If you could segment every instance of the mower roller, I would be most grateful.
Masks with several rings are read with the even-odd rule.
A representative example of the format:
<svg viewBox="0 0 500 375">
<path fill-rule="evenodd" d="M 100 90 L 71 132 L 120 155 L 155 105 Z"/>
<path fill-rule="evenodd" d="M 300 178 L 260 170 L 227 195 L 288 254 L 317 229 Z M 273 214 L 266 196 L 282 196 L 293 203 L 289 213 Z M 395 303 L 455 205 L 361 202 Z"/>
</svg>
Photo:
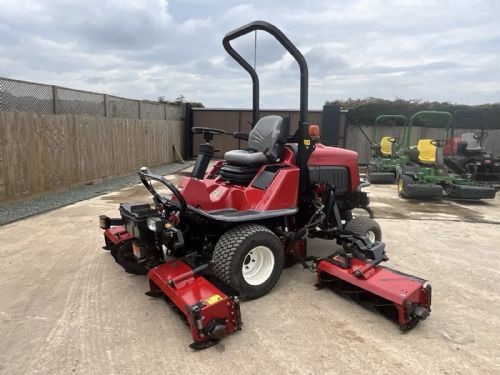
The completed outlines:
<svg viewBox="0 0 500 375">
<path fill-rule="evenodd" d="M 452 117 L 451 113 L 440 111 L 419 111 L 412 116 L 408 124 L 406 134 L 406 147 L 405 152 L 408 157 L 407 162 L 400 166 L 398 188 L 400 197 L 424 199 L 446 197 L 451 199 L 466 200 L 495 199 L 496 190 L 490 186 L 481 185 L 467 177 L 462 177 L 449 171 L 444 162 L 443 150 L 448 141 L 449 134 Z M 412 128 L 417 124 L 425 127 L 444 128 L 443 139 L 420 139 L 416 146 L 410 147 L 410 136 Z"/>
<path fill-rule="evenodd" d="M 185 317 L 191 329 L 193 339 L 192 348 L 201 349 L 214 345 L 225 336 L 240 329 L 242 324 L 239 301 L 258 298 L 268 293 L 277 282 L 284 267 L 297 263 L 317 274 L 318 287 L 327 286 L 342 291 L 387 313 L 404 329 L 411 328 L 430 313 L 430 287 L 424 280 L 384 268 L 379 264 L 388 260 L 379 224 L 367 215 L 353 218 L 352 209 L 363 208 L 371 215 L 367 194 L 361 189 L 368 184 L 360 180 L 357 154 L 352 151 L 322 145 L 319 141 L 319 127 L 308 123 L 308 71 L 306 61 L 301 53 L 279 29 L 267 22 L 255 21 L 229 33 L 223 39 L 223 47 L 251 76 L 253 83 L 253 127 L 249 134 L 235 133 L 234 137 L 248 142 L 247 149 L 227 151 L 223 158 L 208 168 L 215 149 L 210 142 L 215 134 L 228 134 L 218 129 L 195 127 L 192 132 L 202 134 L 204 138 L 191 177 L 182 177 L 177 186 L 144 168 L 139 171 L 140 180 L 153 196 L 153 204 L 120 204 L 120 218 L 100 217 L 100 225 L 104 230 L 106 247 L 128 273 L 147 274 L 150 285 L 149 296 L 156 297 L 162 296 Z M 278 116 L 259 117 L 259 80 L 254 68 L 233 49 L 230 41 L 257 30 L 265 31 L 273 35 L 298 63 L 300 70 L 300 117 L 297 131 L 289 137 L 289 119 Z M 322 257 L 308 255 L 307 238 L 330 240 L 333 255 Z M 164 196 L 158 192 L 158 184 L 169 189 L 172 193 Z"/>
<path fill-rule="evenodd" d="M 367 175 L 370 183 L 391 184 L 397 182 L 399 177 L 398 172 L 399 166 L 407 162 L 407 158 L 405 154 L 400 152 L 401 143 L 405 140 L 405 134 L 407 122 L 407 118 L 403 115 L 380 115 L 375 119 L 372 141 L 368 136 L 367 138 L 370 143 L 370 163 L 367 169 Z M 403 126 L 403 133 L 400 137 L 390 136 L 383 136 L 378 143 L 377 136 L 377 129 L 384 123 L 390 123 L 396 126 Z"/>
</svg>

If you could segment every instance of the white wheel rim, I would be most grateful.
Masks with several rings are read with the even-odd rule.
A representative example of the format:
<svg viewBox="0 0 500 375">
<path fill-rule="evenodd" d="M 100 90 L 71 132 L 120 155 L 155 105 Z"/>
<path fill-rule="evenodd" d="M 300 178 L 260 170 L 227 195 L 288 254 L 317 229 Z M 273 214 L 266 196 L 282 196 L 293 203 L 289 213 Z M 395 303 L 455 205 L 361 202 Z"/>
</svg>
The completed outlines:
<svg viewBox="0 0 500 375">
<path fill-rule="evenodd" d="M 376 237 L 374 232 L 372 231 L 368 231 L 366 234 L 366 236 L 371 243 L 374 243 L 376 241 Z"/>
<path fill-rule="evenodd" d="M 248 253 L 244 259 L 242 267 L 242 274 L 245 281 L 251 285 L 260 285 L 267 281 L 271 275 L 274 268 L 275 262 L 274 256 L 271 250 L 265 246 L 257 246 Z"/>
</svg>

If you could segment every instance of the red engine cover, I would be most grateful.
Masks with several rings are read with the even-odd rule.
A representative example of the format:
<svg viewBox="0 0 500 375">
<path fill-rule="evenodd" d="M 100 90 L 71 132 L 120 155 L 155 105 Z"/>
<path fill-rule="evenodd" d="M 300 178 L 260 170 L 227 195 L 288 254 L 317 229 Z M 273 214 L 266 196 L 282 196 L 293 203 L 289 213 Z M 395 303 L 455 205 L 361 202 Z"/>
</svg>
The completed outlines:
<svg viewBox="0 0 500 375">
<path fill-rule="evenodd" d="M 344 166 L 348 168 L 351 180 L 351 187 L 354 191 L 360 183 L 358 164 L 358 154 L 355 152 L 350 150 L 334 147 L 326 146 L 317 142 L 316 148 L 310 157 L 308 163 L 311 166 Z"/>
</svg>

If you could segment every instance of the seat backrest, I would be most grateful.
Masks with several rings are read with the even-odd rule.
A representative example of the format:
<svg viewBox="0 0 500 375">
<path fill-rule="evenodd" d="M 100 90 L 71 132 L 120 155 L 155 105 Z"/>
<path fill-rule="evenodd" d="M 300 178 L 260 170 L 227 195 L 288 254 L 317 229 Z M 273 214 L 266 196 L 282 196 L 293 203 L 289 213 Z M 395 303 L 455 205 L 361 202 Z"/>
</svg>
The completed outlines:
<svg viewBox="0 0 500 375">
<path fill-rule="evenodd" d="M 481 151 L 481 146 L 479 140 L 475 139 L 474 136 L 475 133 L 463 133 L 461 137 L 462 142 L 467 142 L 466 151 Z"/>
<path fill-rule="evenodd" d="M 393 143 L 389 140 L 393 137 L 387 137 L 389 136 L 385 137 L 382 137 L 381 141 L 380 142 L 380 147 L 381 145 L 380 151 L 383 156 L 391 156 L 392 152 L 392 149 Z"/>
<path fill-rule="evenodd" d="M 418 141 L 417 147 L 418 153 L 419 151 L 418 157 L 419 161 L 423 163 L 435 163 L 436 159 L 436 146 L 432 144 L 431 143 L 432 139 L 422 139 Z"/>
<path fill-rule="evenodd" d="M 258 152 L 264 152 L 269 155 L 271 159 L 276 159 L 280 157 L 284 146 L 288 138 L 289 132 L 289 123 L 288 119 L 283 119 L 281 116 L 271 115 L 270 116 L 266 116 L 260 119 L 249 134 L 248 143 L 248 148 Z"/>
</svg>

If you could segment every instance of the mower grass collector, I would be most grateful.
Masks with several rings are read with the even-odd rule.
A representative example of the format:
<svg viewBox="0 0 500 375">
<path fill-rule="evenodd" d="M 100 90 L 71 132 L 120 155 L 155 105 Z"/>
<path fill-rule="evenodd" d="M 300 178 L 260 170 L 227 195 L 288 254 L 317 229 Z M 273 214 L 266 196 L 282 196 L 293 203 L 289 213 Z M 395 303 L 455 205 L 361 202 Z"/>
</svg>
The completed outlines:
<svg viewBox="0 0 500 375">
<path fill-rule="evenodd" d="M 452 116 L 449 112 L 433 111 L 420 111 L 413 115 L 408 124 L 406 134 L 406 152 L 408 156 L 408 162 L 400 167 L 398 186 L 399 196 L 406 198 L 440 198 L 444 196 L 453 199 L 470 200 L 495 199 L 495 189 L 490 186 L 482 186 L 469 178 L 465 178 L 450 172 L 444 163 L 443 148 L 447 143 Z M 415 147 L 409 147 L 411 130 L 416 123 L 429 127 L 439 127 L 444 129 L 444 139 L 420 139 Z"/>
<path fill-rule="evenodd" d="M 274 287 L 285 264 L 301 263 L 303 267 L 317 274 L 319 287 L 328 286 L 348 293 L 356 299 L 370 304 L 398 322 L 403 329 L 411 328 L 430 313 L 431 288 L 424 280 L 388 269 L 378 264 L 388 260 L 379 225 L 369 217 L 352 217 L 351 210 L 361 207 L 370 212 L 367 194 L 360 189 L 367 184 L 360 181 L 356 152 L 322 145 L 318 141 L 319 127 L 307 124 L 308 74 L 307 64 L 302 54 L 278 28 L 266 22 L 255 21 L 229 33 L 223 39 L 224 48 L 251 76 L 253 83 L 253 128 L 249 134 L 235 133 L 235 137 L 248 141 L 248 149 L 230 151 L 207 172 L 207 167 L 215 149 L 210 143 L 214 134 L 226 133 L 222 130 L 207 128 L 193 128 L 193 132 L 203 134 L 206 143 L 201 146 L 192 176 L 182 178 L 177 186 L 144 168 L 139 171 L 140 180 L 153 196 L 153 204 L 120 204 L 121 218 L 100 217 L 100 225 L 105 231 L 106 247 L 129 274 L 148 274 L 151 297 L 163 296 L 187 318 L 193 337 L 192 348 L 201 349 L 214 345 L 225 336 L 240 329 L 242 324 L 239 301 L 262 297 Z M 230 41 L 257 30 L 262 30 L 272 34 L 296 60 L 300 69 L 300 118 L 297 131 L 290 138 L 288 119 L 277 116 L 259 117 L 259 81 L 255 70 L 231 46 Z M 332 255 L 322 258 L 308 255 L 307 238 L 332 240 Z M 163 197 L 154 186 L 158 182 L 173 193 Z"/>
</svg>

